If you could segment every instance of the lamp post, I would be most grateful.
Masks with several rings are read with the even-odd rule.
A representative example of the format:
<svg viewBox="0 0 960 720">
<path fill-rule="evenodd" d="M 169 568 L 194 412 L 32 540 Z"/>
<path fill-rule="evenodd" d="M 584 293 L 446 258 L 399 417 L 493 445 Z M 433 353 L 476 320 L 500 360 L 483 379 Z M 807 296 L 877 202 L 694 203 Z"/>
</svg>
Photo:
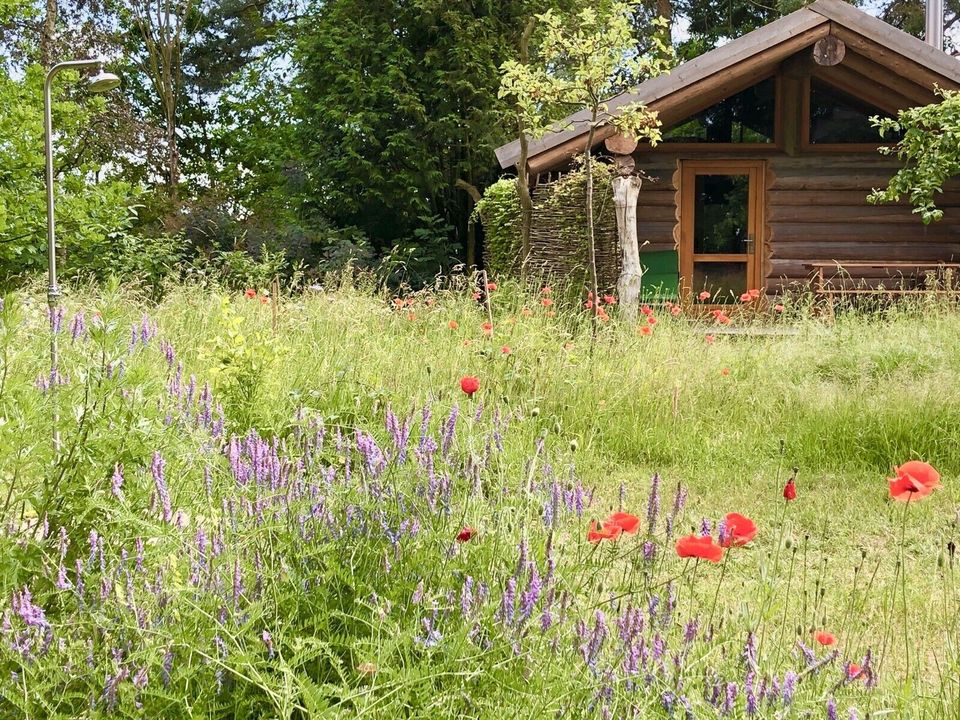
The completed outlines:
<svg viewBox="0 0 960 720">
<path fill-rule="evenodd" d="M 120 86 L 120 78 L 103 70 L 104 60 L 97 58 L 67 61 L 56 64 L 47 72 L 44 87 L 44 120 L 46 165 L 48 280 L 48 291 L 47 296 L 51 328 L 50 351 L 50 388 L 53 411 L 53 444 L 55 460 L 60 451 L 59 414 L 56 395 L 58 375 L 58 344 L 55 324 L 60 295 L 57 279 L 54 204 L 54 181 L 51 95 L 53 79 L 61 70 L 76 69 L 97 68 L 99 72 L 88 80 L 88 91 L 96 93 L 106 92 Z"/>
</svg>

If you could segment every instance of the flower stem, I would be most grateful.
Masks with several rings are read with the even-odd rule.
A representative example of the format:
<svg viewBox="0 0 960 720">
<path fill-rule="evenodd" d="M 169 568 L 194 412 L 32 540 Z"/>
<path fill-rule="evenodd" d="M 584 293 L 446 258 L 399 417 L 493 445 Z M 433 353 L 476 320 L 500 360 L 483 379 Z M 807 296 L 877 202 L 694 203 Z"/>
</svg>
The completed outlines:
<svg viewBox="0 0 960 720">
<path fill-rule="evenodd" d="M 900 542 L 900 551 L 901 579 L 903 610 L 903 627 L 905 662 L 905 681 L 909 681 L 910 675 L 910 648 L 908 626 L 908 616 L 906 590 L 905 539 L 905 531 L 910 498 L 907 501 L 904 505 L 904 510 L 902 518 Z"/>
<path fill-rule="evenodd" d="M 712 626 L 717 604 L 721 586 L 723 581 L 730 554 L 730 549 L 728 548 L 723 561 L 720 574 L 713 601 L 709 620 L 706 627 L 708 631 Z"/>
</svg>

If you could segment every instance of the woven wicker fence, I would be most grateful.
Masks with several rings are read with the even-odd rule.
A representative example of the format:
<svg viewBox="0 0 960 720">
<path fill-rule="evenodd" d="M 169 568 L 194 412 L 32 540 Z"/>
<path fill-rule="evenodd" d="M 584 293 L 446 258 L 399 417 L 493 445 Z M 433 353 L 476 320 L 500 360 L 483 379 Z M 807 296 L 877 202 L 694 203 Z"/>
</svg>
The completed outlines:
<svg viewBox="0 0 960 720">
<path fill-rule="evenodd" d="M 563 277 L 574 283 L 587 283 L 589 279 L 589 260 L 587 218 L 585 204 L 585 181 L 582 171 L 575 171 L 564 175 L 553 175 L 538 179 L 532 194 L 534 206 L 531 228 L 531 253 L 528 264 L 528 271 L 535 275 Z M 603 290 L 612 289 L 616 284 L 620 270 L 620 254 L 610 172 L 606 167 L 598 164 L 594 184 L 595 236 L 599 286 Z"/>
</svg>

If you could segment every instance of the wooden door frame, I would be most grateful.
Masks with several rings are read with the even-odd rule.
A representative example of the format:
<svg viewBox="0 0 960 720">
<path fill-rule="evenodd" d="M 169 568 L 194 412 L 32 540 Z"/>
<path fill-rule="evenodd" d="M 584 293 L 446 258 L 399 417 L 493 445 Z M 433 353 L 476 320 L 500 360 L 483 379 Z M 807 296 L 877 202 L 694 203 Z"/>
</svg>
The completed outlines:
<svg viewBox="0 0 960 720">
<path fill-rule="evenodd" d="M 679 262 L 681 295 L 688 296 L 692 290 L 693 267 L 695 259 L 693 248 L 695 175 L 700 174 L 740 174 L 747 174 L 750 179 L 748 203 L 748 235 L 753 237 L 753 253 L 747 254 L 747 288 L 760 288 L 762 284 L 763 254 L 765 245 L 764 228 L 765 175 L 766 161 L 761 159 L 736 159 L 680 160 L 680 214 Z M 730 255 L 729 260 L 742 261 L 742 255 Z M 721 260 L 724 255 L 715 255 L 714 259 Z"/>
</svg>

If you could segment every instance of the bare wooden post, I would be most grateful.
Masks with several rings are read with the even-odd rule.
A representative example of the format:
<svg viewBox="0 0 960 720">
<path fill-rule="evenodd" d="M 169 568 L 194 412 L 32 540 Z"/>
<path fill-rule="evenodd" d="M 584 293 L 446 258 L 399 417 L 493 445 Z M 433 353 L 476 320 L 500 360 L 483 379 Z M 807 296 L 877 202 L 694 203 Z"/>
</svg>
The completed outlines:
<svg viewBox="0 0 960 720">
<path fill-rule="evenodd" d="M 615 153 L 614 157 L 617 174 L 613 181 L 613 194 L 622 260 L 622 265 L 617 287 L 621 309 L 626 319 L 633 321 L 637 318 L 641 286 L 642 271 L 640 260 L 637 219 L 637 203 L 642 181 L 634 172 L 636 165 L 631 154 L 637 145 L 636 140 L 619 135 L 606 139 L 605 144 L 608 150 Z"/>
</svg>

